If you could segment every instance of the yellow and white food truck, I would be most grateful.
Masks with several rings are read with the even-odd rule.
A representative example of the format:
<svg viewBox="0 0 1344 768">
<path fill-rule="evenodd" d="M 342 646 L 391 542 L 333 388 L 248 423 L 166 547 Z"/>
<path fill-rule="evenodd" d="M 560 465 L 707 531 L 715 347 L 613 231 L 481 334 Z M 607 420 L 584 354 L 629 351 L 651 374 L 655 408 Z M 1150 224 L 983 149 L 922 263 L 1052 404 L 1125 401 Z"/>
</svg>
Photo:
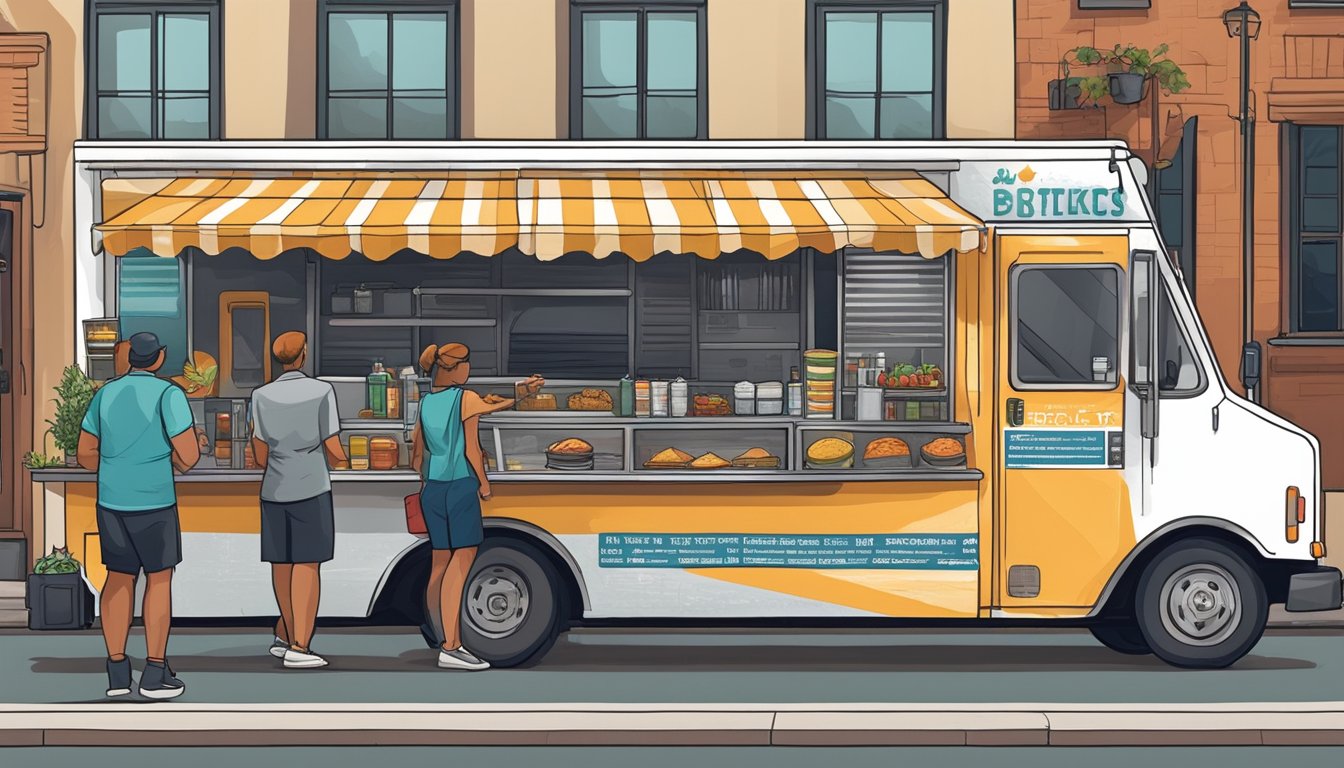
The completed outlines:
<svg viewBox="0 0 1344 768">
<path fill-rule="evenodd" d="M 309 332 L 312 373 L 336 385 L 345 441 L 380 446 L 367 469 L 335 469 L 336 558 L 325 567 L 321 615 L 420 621 L 428 543 L 407 533 L 401 499 L 418 488 L 405 443 L 423 382 L 407 371 L 425 344 L 458 341 L 471 347 L 474 388 L 508 394 L 517 378 L 539 372 L 549 381 L 540 397 L 480 422 L 495 498 L 484 505 L 486 536 L 462 605 L 467 645 L 501 667 L 538 658 L 567 626 L 591 620 L 818 621 L 887 619 L 1085 625 L 1108 647 L 1191 667 L 1226 667 L 1259 641 L 1272 602 L 1303 612 L 1341 607 L 1341 573 L 1325 566 L 1318 442 L 1308 433 L 1241 397 L 1224 381 L 1192 301 L 1159 240 L 1140 162 L 1119 142 L 921 142 L 479 143 L 380 145 L 325 143 L 80 143 L 76 149 L 80 249 L 75 255 L 81 329 L 158 332 L 175 360 L 216 361 L 217 381 L 192 383 L 192 403 L 214 449 L 178 483 L 184 547 L 173 606 L 181 617 L 273 617 L 269 572 L 259 560 L 258 478 L 237 441 L 250 390 L 273 376 L 268 340 L 287 329 Z M 92 475 L 60 468 L 33 474 L 48 485 L 48 531 L 62 531 L 95 589 L 101 585 Z M 82 335 L 79 361 L 94 371 L 107 362 Z"/>
</svg>

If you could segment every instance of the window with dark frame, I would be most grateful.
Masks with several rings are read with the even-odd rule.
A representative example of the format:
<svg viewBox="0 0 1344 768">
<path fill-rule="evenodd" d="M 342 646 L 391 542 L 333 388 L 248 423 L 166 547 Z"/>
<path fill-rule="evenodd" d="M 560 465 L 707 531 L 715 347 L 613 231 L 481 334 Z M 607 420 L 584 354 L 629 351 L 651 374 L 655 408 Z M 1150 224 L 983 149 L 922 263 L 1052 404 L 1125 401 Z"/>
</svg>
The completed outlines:
<svg viewBox="0 0 1344 768">
<path fill-rule="evenodd" d="M 571 137 L 586 139 L 699 139 L 707 136 L 707 62 L 704 0 L 666 0 L 662 2 L 614 2 L 610 0 L 573 0 L 571 11 Z"/>
<path fill-rule="evenodd" d="M 819 139 L 916 139 L 941 138 L 944 133 L 945 54 L 945 3 L 940 0 L 812 0 L 809 23 L 811 114 L 809 132 Z"/>
<path fill-rule="evenodd" d="M 390 3 L 365 0 L 321 0 L 318 22 L 318 134 L 320 138 L 354 140 L 440 140 L 458 137 L 459 24 L 457 0 L 396 0 Z"/>
<path fill-rule="evenodd" d="M 1290 237 L 1290 331 L 1297 333 L 1344 333 L 1344 313 L 1341 306 L 1341 243 L 1344 239 L 1344 208 L 1341 190 L 1344 186 L 1344 165 L 1341 161 L 1341 151 L 1344 146 L 1344 127 L 1336 126 L 1288 125 L 1290 163 L 1288 199 Z"/>
<path fill-rule="evenodd" d="M 1078 9 L 1083 10 L 1116 10 L 1147 9 L 1151 7 L 1151 0 L 1078 0 Z"/>
<path fill-rule="evenodd" d="M 1288 7 L 1291 9 L 1337 9 L 1344 10 L 1344 0 L 1289 0 Z"/>
<path fill-rule="evenodd" d="M 1010 369 L 1014 388 L 1020 390 L 1043 388 L 1112 389 L 1116 385 L 1119 359 L 1121 271 L 1114 265 L 1053 265 L 1049 266 L 1017 266 L 1010 272 L 1012 333 Z"/>
<path fill-rule="evenodd" d="M 221 135 L 221 43 L 220 0 L 177 0 L 173 2 L 142 2 L 131 0 L 88 0 L 86 19 L 86 136 L 95 139 L 142 140 L 218 139 Z"/>
</svg>

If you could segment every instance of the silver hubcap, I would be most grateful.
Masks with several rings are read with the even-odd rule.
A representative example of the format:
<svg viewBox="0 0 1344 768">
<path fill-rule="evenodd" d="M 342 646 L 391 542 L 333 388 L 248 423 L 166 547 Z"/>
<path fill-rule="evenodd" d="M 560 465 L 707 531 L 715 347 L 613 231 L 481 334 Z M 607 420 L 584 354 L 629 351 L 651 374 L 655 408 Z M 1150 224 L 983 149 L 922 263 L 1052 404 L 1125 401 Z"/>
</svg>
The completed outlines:
<svg viewBox="0 0 1344 768">
<path fill-rule="evenodd" d="M 506 636 L 516 631 L 526 617 L 530 601 L 530 593 L 526 582 L 520 573 L 506 566 L 496 565 L 484 568 L 474 576 L 467 590 L 467 616 L 473 628 L 484 635 L 497 638 Z"/>
<path fill-rule="evenodd" d="M 1227 571 L 1213 564 L 1197 564 L 1182 568 L 1168 579 L 1162 589 L 1162 622 L 1169 635 L 1185 644 L 1195 646 L 1213 646 L 1225 640 L 1239 627 L 1241 607 L 1237 582 Z"/>
</svg>

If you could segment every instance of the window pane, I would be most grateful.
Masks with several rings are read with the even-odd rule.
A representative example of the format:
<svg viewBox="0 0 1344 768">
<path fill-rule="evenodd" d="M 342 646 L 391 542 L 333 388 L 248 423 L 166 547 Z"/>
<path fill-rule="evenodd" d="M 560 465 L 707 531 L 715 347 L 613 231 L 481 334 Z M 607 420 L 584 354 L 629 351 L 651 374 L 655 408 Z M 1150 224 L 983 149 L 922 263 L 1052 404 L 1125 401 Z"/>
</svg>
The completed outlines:
<svg viewBox="0 0 1344 768">
<path fill-rule="evenodd" d="M 447 103 L 445 98 L 393 98 L 393 139 L 443 139 L 448 137 Z"/>
<path fill-rule="evenodd" d="M 1340 207 L 1339 198 L 1335 197 L 1325 198 L 1303 198 L 1302 203 L 1302 229 L 1312 231 L 1338 232 L 1340 223 Z"/>
<path fill-rule="evenodd" d="M 1338 241 L 1310 241 L 1300 245 L 1298 278 L 1299 284 L 1298 331 L 1339 331 L 1339 302 Z"/>
<path fill-rule="evenodd" d="M 118 260 L 118 312 L 122 337 L 127 338 L 138 332 L 153 332 L 167 348 L 165 359 L 168 363 L 163 370 L 168 371 L 187 359 L 185 297 L 182 280 L 184 259 L 159 257 L 144 249 L 135 249 Z"/>
<path fill-rule="evenodd" d="M 887 139 L 920 138 L 933 138 L 932 96 L 928 94 L 914 95 L 884 96 L 881 99 L 880 138 Z"/>
<path fill-rule="evenodd" d="M 646 98 L 646 133 L 648 138 L 695 138 L 697 134 L 697 98 L 693 96 L 673 96 L 651 95 Z"/>
<path fill-rule="evenodd" d="M 637 85 L 636 56 L 637 34 L 637 16 L 633 13 L 584 13 L 582 24 L 582 57 L 583 63 L 582 82 L 584 87 L 633 87 Z"/>
<path fill-rule="evenodd" d="M 877 88 L 876 78 L 877 68 L 877 13 L 825 13 L 825 88 L 829 91 L 862 92 L 875 92 Z"/>
<path fill-rule="evenodd" d="M 161 139 L 198 139 L 209 138 L 209 117 L 210 99 L 205 96 L 177 97 L 169 93 L 166 98 L 160 99 Z"/>
<path fill-rule="evenodd" d="M 1168 247 L 1177 248 L 1182 246 L 1183 223 L 1183 197 L 1178 193 L 1161 193 L 1158 197 L 1158 221 L 1163 240 Z"/>
<path fill-rule="evenodd" d="M 328 102 L 328 137 L 336 139 L 387 138 L 387 99 L 361 98 L 331 98 Z"/>
<path fill-rule="evenodd" d="M 103 14 L 98 17 L 98 70 L 97 77 L 98 89 L 106 91 L 148 91 L 150 87 L 150 33 L 151 15 L 140 15 Z"/>
<path fill-rule="evenodd" d="M 1197 390 L 1201 383 L 1201 374 L 1195 358 L 1176 318 L 1171 302 L 1170 294 L 1164 289 L 1161 293 L 1162 298 L 1159 316 L 1158 330 L 1159 358 L 1163 363 L 1158 372 L 1159 392 L 1183 392 Z"/>
<path fill-rule="evenodd" d="M 108 139 L 127 139 L 150 138 L 151 119 L 150 114 L 150 100 L 149 96 L 123 97 L 105 97 L 98 98 L 98 130 L 99 138 Z"/>
<path fill-rule="evenodd" d="M 1300 128 L 1302 161 L 1304 166 L 1327 167 L 1337 167 L 1339 162 L 1339 129 L 1334 126 L 1304 126 Z"/>
<path fill-rule="evenodd" d="M 871 98 L 848 98 L 826 97 L 826 138 L 835 139 L 871 139 L 875 137 L 875 100 Z"/>
<path fill-rule="evenodd" d="M 1157 172 L 1158 190 L 1168 192 L 1177 192 L 1181 191 L 1183 183 L 1182 167 L 1183 161 L 1183 147 L 1184 140 L 1172 157 L 1170 166 Z"/>
<path fill-rule="evenodd" d="M 698 45 L 697 36 L 698 25 L 696 13 L 651 13 L 648 17 L 647 46 L 647 89 L 652 90 L 695 90 L 697 86 Z"/>
<path fill-rule="evenodd" d="M 1303 181 L 1303 193 L 1309 195 L 1337 195 L 1339 186 L 1339 169 L 1335 167 L 1323 168 L 1307 167 L 1304 172 Z"/>
<path fill-rule="evenodd" d="M 449 30 L 448 16 L 441 14 L 396 14 L 393 18 L 393 88 L 399 90 L 444 90 L 446 86 L 447 58 Z"/>
<path fill-rule="evenodd" d="M 162 15 L 160 19 L 160 32 L 159 87 L 165 90 L 185 90 L 208 91 L 210 87 L 210 21 L 207 15 Z"/>
<path fill-rule="evenodd" d="M 388 53 L 387 48 L 387 16 L 382 14 L 332 13 L 329 18 L 328 53 L 328 77 L 330 90 L 375 90 L 387 88 Z"/>
<path fill-rule="evenodd" d="M 584 96 L 583 101 L 582 129 L 584 138 L 637 138 L 637 96 L 633 94 L 612 96 Z"/>
<path fill-rule="evenodd" d="M 934 55 L 933 13 L 883 13 L 882 20 L 882 90 L 886 92 L 911 91 L 931 91 L 933 87 Z"/>
<path fill-rule="evenodd" d="M 1014 370 L 1016 380 L 1025 384 L 1091 384 L 1099 382 L 1094 377 L 1094 363 L 1104 360 L 1108 371 L 1103 375 L 1105 384 L 1116 382 L 1118 353 L 1118 270 L 1110 268 L 1046 268 L 1024 270 L 1019 274 L 1015 299 L 1016 335 Z"/>
</svg>

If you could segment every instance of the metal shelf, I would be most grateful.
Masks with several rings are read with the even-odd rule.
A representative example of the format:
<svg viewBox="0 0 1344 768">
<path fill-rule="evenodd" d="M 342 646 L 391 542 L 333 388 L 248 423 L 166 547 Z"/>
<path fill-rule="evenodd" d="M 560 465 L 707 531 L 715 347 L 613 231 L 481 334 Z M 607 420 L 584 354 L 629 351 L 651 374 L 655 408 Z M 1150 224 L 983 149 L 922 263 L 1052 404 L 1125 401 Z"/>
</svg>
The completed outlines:
<svg viewBox="0 0 1344 768">
<path fill-rule="evenodd" d="M 416 326 L 427 327 L 495 327 L 498 321 L 491 319 L 466 319 L 403 317 L 399 318 L 383 317 L 372 317 L 364 318 L 349 316 L 329 317 L 325 321 L 331 327 L 412 327 Z"/>
</svg>

